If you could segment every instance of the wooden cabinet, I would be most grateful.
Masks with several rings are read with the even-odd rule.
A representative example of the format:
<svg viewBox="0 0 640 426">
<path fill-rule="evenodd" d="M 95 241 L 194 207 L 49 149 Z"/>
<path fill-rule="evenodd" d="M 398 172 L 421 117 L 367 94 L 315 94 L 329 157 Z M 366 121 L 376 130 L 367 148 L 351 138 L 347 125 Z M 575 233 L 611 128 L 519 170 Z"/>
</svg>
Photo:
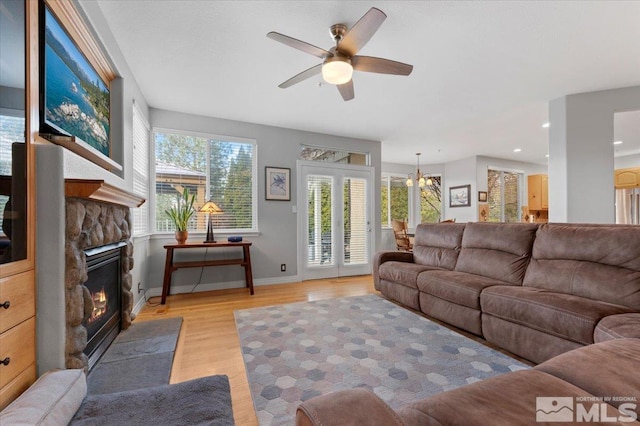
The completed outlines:
<svg viewBox="0 0 640 426">
<path fill-rule="evenodd" d="M 640 166 L 635 168 L 628 168 L 615 170 L 614 175 L 614 180 L 615 188 L 619 189 L 622 188 L 633 188 L 640 187 Z"/>
<path fill-rule="evenodd" d="M 1 225 L 0 240 L 1 244 L 0 257 L 0 410 L 10 403 L 36 380 L 35 301 L 35 195 L 34 157 L 32 142 L 38 130 L 38 71 L 37 66 L 38 38 L 38 1 L 12 2 L 10 21 L 15 24 L 9 27 L 12 36 L 6 40 L 10 48 L 0 52 L 2 63 L 26 63 L 24 80 L 16 83 L 16 93 L 22 89 L 24 93 L 24 128 L 16 133 L 1 133 L 2 140 L 13 141 L 1 154 L 4 173 L 0 178 L 0 201 L 4 208 L 0 216 Z M 3 20 L 7 11 L 0 8 Z M 26 135 L 23 140 L 18 134 Z"/>
<path fill-rule="evenodd" d="M 548 210 L 548 175 L 544 174 L 528 175 L 528 207 L 529 211 Z"/>
</svg>

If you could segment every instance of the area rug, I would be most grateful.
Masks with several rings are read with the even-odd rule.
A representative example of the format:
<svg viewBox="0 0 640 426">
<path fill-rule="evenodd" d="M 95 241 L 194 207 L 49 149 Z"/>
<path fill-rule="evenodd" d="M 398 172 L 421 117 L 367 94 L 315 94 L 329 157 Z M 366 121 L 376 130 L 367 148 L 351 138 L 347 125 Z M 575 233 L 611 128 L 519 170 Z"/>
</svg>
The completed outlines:
<svg viewBox="0 0 640 426">
<path fill-rule="evenodd" d="M 524 369 L 528 366 L 375 295 L 362 296 L 292 304 L 236 311 L 235 318 L 256 414 L 261 425 L 277 425 L 294 424 L 295 411 L 300 402 L 321 394 L 350 388 L 363 387 L 373 391 L 395 409 L 437 393 L 507 372 Z"/>
<path fill-rule="evenodd" d="M 182 322 L 182 317 L 142 322 L 135 322 L 126 330 L 121 332 L 90 372 L 87 379 L 88 394 L 92 395 L 112 393 L 167 384 L 169 383 L 173 359 Z"/>
</svg>

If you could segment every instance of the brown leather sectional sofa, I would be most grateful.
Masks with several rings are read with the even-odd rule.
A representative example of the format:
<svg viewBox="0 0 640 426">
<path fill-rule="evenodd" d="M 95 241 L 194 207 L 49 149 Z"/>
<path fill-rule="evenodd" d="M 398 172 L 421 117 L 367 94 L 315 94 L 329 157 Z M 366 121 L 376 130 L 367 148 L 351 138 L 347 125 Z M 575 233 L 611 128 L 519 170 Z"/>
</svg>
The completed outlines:
<svg viewBox="0 0 640 426">
<path fill-rule="evenodd" d="M 579 348 L 558 356 L 531 369 L 507 373 L 431 396 L 395 411 L 373 393 L 361 388 L 335 392 L 313 398 L 300 404 L 296 414 L 296 426 L 436 426 L 453 425 L 476 426 L 503 426 L 566 424 L 602 424 L 639 425 L 640 411 L 640 339 L 615 339 Z M 554 406 L 554 401 L 563 401 L 565 405 Z"/>
<path fill-rule="evenodd" d="M 572 349 L 614 336 L 640 337 L 637 316 L 640 311 L 640 227 L 609 225 L 468 223 L 464 224 L 422 224 L 417 227 L 413 253 L 381 252 L 376 254 L 374 262 L 374 281 L 376 289 L 388 298 L 449 324 L 483 337 L 488 341 L 524 358 L 539 363 Z"/>
<path fill-rule="evenodd" d="M 297 425 L 408 425 L 489 424 L 496 425 L 537 424 L 537 397 L 567 397 L 587 411 L 592 404 L 609 397 L 636 398 L 619 412 L 621 401 L 610 401 L 605 412 L 626 424 L 640 424 L 632 420 L 640 418 L 640 226 L 576 224 L 543 224 L 445 223 L 419 225 L 416 231 L 413 253 L 392 251 L 376 253 L 374 264 L 374 286 L 386 297 L 410 308 L 477 335 L 498 346 L 540 365 L 530 370 L 509 373 L 432 396 L 395 412 L 374 394 L 362 389 L 354 389 L 316 397 L 300 405 L 296 420 Z"/>
</svg>

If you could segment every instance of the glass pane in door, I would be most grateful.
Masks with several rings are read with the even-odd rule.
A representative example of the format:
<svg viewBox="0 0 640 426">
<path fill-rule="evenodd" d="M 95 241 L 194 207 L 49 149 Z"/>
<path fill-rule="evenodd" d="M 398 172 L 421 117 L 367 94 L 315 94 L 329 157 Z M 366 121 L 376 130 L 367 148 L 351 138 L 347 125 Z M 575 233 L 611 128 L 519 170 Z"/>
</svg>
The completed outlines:
<svg viewBox="0 0 640 426">
<path fill-rule="evenodd" d="M 344 239 L 344 258 L 343 260 L 345 265 L 366 264 L 369 258 L 369 221 L 367 215 L 368 208 L 367 203 L 367 179 L 353 178 L 346 177 L 343 185 L 344 203 L 343 231 Z"/>
<path fill-rule="evenodd" d="M 307 266 L 327 266 L 335 264 L 334 255 L 332 248 L 333 244 L 332 214 L 333 200 L 332 188 L 333 178 L 329 176 L 325 176 L 309 175 L 307 181 L 308 219 L 307 223 L 308 235 L 308 245 Z"/>
</svg>

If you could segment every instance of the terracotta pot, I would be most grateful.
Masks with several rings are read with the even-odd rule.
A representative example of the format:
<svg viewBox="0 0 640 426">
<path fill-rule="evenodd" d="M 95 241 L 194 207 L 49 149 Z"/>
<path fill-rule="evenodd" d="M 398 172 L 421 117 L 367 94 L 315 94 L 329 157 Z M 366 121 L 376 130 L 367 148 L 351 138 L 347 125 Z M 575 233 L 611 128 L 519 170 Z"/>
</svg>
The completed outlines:
<svg viewBox="0 0 640 426">
<path fill-rule="evenodd" d="M 176 231 L 175 233 L 175 237 L 177 241 L 178 244 L 185 244 L 185 243 L 188 238 L 188 231 Z"/>
</svg>

